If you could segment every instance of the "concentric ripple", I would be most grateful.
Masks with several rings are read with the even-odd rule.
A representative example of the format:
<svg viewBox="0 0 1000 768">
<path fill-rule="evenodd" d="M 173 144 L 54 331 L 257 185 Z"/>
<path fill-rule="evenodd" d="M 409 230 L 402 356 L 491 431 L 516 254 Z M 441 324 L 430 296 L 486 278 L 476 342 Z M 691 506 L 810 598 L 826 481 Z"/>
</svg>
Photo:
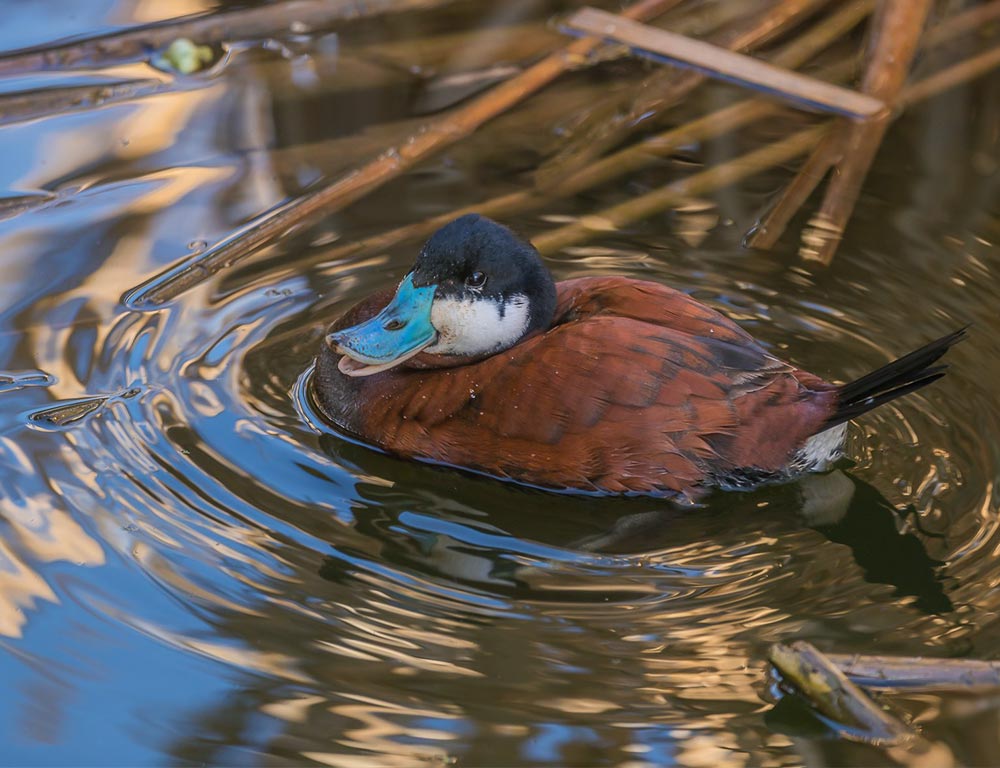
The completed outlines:
<svg viewBox="0 0 1000 768">
<path fill-rule="evenodd" d="M 329 764 L 408 764 L 415 760 L 482 759 L 486 744 L 510 761 L 556 761 L 614 749 L 650 760 L 699 761 L 693 747 L 791 759 L 793 751 L 761 722 L 760 650 L 770 641 L 807 636 L 849 650 L 962 653 L 993 620 L 997 599 L 984 591 L 998 547 L 995 448 L 977 439 L 985 394 L 968 374 L 975 351 L 959 347 L 947 382 L 865 417 L 852 436 L 854 466 L 842 473 L 749 494 L 720 494 L 700 510 L 681 510 L 653 500 L 618 501 L 554 495 L 392 459 L 336 436 L 310 411 L 307 376 L 326 322 L 404 265 L 404 260 L 326 265 L 318 248 L 316 273 L 286 274 L 277 259 L 151 312 L 124 310 L 86 336 L 94 350 L 64 357 L 82 326 L 60 332 L 38 317 L 32 339 L 38 369 L 85 379 L 91 395 L 39 404 L 4 439 L 5 459 L 26 468 L 5 481 L 6 549 L 4 635 L 21 635 L 43 602 L 70 600 L 102 625 L 108 643 L 123 627 L 164 649 L 226 668 L 242 691 L 180 714 L 187 734 L 167 747 L 175 756 L 199 754 L 225 760 L 223 722 L 269 723 L 245 737 L 259 751 Z M 808 278 L 713 271 L 725 253 L 680 254 L 667 263 L 655 250 L 632 273 L 670 282 L 733 314 L 789 359 L 831 377 L 852 377 L 954 326 L 952 317 L 935 318 L 918 332 L 869 337 L 870 321 L 841 296 L 820 304 Z M 119 578 L 71 575 L 89 568 L 119 573 Z M 40 564 L 71 563 L 65 580 Z M 556 264 L 563 276 L 586 272 L 580 265 Z"/>
</svg>

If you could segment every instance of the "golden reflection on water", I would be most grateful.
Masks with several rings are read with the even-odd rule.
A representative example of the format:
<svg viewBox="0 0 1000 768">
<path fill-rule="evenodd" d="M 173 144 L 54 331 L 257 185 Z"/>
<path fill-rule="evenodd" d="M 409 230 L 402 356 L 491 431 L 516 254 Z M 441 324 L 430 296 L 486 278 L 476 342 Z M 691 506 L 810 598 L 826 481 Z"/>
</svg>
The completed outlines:
<svg viewBox="0 0 1000 768">
<path fill-rule="evenodd" d="M 36 599 L 43 599 L 54 603 L 58 601 L 53 591 L 40 575 L 32 570 L 0 539 L 0 634 L 10 637 L 21 637 L 23 633 L 22 629 L 27 620 L 27 612 L 35 608 Z"/>
<path fill-rule="evenodd" d="M 101 544 L 85 532 L 69 511 L 61 508 L 59 497 L 69 490 L 56 485 L 32 495 L 21 495 L 11 488 L 0 497 L 0 514 L 7 527 L 6 542 L 0 538 L 0 636 L 21 637 L 38 599 L 59 603 L 56 594 L 42 576 L 34 570 L 35 564 L 66 562 L 79 566 L 98 567 L 105 563 L 105 555 Z M 9 437 L 1 437 L 0 444 L 6 467 L 27 475 L 34 475 L 37 471 L 23 451 Z M 70 462 L 74 459 L 72 451 L 66 451 L 65 456 Z"/>
</svg>

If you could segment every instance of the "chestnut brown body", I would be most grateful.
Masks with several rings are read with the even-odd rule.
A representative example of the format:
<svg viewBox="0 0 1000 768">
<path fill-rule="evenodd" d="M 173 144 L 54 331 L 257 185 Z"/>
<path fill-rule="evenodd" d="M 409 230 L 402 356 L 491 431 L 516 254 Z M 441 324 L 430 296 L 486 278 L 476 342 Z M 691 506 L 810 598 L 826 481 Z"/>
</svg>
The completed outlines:
<svg viewBox="0 0 1000 768">
<path fill-rule="evenodd" d="M 558 283 L 556 316 L 550 328 L 486 359 L 457 365 L 423 353 L 402 366 L 366 377 L 350 377 L 338 370 L 339 354 L 326 346 L 319 355 L 314 382 L 315 399 L 326 418 L 339 428 L 398 456 L 433 461 L 539 486 L 611 493 L 678 494 L 691 498 L 734 477 L 770 477 L 786 475 L 808 439 L 830 427 L 838 408 L 838 387 L 774 357 L 732 321 L 682 293 L 661 285 L 618 277 L 577 279 Z M 356 306 L 334 325 L 334 330 L 362 322 L 377 313 L 391 297 L 381 293 Z"/>
</svg>

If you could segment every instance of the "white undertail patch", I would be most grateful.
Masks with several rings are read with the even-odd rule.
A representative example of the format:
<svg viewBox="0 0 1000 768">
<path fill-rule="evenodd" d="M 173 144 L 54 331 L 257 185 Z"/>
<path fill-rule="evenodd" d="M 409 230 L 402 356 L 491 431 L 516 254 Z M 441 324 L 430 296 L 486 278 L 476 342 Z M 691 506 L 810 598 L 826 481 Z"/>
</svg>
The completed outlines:
<svg viewBox="0 0 1000 768">
<path fill-rule="evenodd" d="M 528 298 L 522 294 L 515 294 L 506 300 L 501 314 L 501 305 L 486 297 L 470 299 L 435 299 L 431 309 L 431 322 L 438 334 L 438 341 L 433 345 L 424 350 L 431 354 L 482 355 L 510 347 L 519 340 L 527 328 L 530 320 Z"/>
<path fill-rule="evenodd" d="M 800 471 L 821 471 L 827 469 L 830 464 L 842 455 L 844 439 L 846 434 L 847 423 L 832 427 L 809 438 L 795 455 L 791 463 L 792 469 Z"/>
</svg>

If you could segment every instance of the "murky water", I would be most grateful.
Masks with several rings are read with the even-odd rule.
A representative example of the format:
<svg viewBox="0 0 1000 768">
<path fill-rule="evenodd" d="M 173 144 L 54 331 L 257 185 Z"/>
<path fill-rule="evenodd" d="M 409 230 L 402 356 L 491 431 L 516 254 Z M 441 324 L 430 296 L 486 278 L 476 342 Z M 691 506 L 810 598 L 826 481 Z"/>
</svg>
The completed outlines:
<svg viewBox="0 0 1000 768">
<path fill-rule="evenodd" d="M 762 660 L 768 643 L 804 637 L 830 650 L 1000 658 L 1000 447 L 998 114 L 1000 77 L 984 78 L 916 108 L 892 129 L 832 268 L 803 268 L 790 235 L 773 254 L 742 250 L 741 235 L 788 172 L 769 174 L 549 259 L 556 277 L 614 273 L 664 281 L 723 309 L 783 356 L 828 378 L 848 379 L 968 322 L 972 338 L 953 351 L 946 380 L 868 416 L 852 429 L 852 466 L 833 480 L 715 497 L 701 510 L 683 512 L 656 501 L 562 497 L 393 460 L 340 439 L 318 425 L 305 395 L 305 379 L 325 323 L 370 291 L 390 284 L 414 258 L 412 243 L 361 259 L 329 256 L 342 243 L 517 188 L 577 110 L 634 70 L 619 62 L 569 77 L 477 135 L 347 210 L 154 309 L 132 309 L 124 302 L 131 289 L 313 182 L 345 170 L 495 78 L 483 49 L 403 47 L 410 37 L 480 25 L 529 24 L 491 38 L 517 62 L 552 43 L 539 24 L 556 5 L 524 2 L 491 14 L 484 5 L 358 27 L 354 36 L 303 38 L 285 50 L 237 49 L 218 73 L 171 83 L 149 96 L 2 125 L 0 374 L 0 764 L 97 764 L 558 765 L 762 765 L 881 760 L 880 753 L 834 741 L 789 699 L 774 707 Z M 530 235 L 622 200 L 785 130 L 766 123 L 509 222 Z M 7 48 L 198 10 L 162 2 L 79 4 L 76 16 L 41 7 L 2 26 Z M 1000 755 L 996 702 L 963 708 L 947 697 L 916 697 L 902 704 L 915 716 L 946 713 L 929 726 L 972 764 Z M 0 82 L 3 92 L 162 76 L 137 63 L 102 72 L 27 76 Z M 734 91 L 714 87 L 681 112 L 722 104 Z M 51 13 L 55 22 L 22 38 L 15 31 Z"/>
</svg>

